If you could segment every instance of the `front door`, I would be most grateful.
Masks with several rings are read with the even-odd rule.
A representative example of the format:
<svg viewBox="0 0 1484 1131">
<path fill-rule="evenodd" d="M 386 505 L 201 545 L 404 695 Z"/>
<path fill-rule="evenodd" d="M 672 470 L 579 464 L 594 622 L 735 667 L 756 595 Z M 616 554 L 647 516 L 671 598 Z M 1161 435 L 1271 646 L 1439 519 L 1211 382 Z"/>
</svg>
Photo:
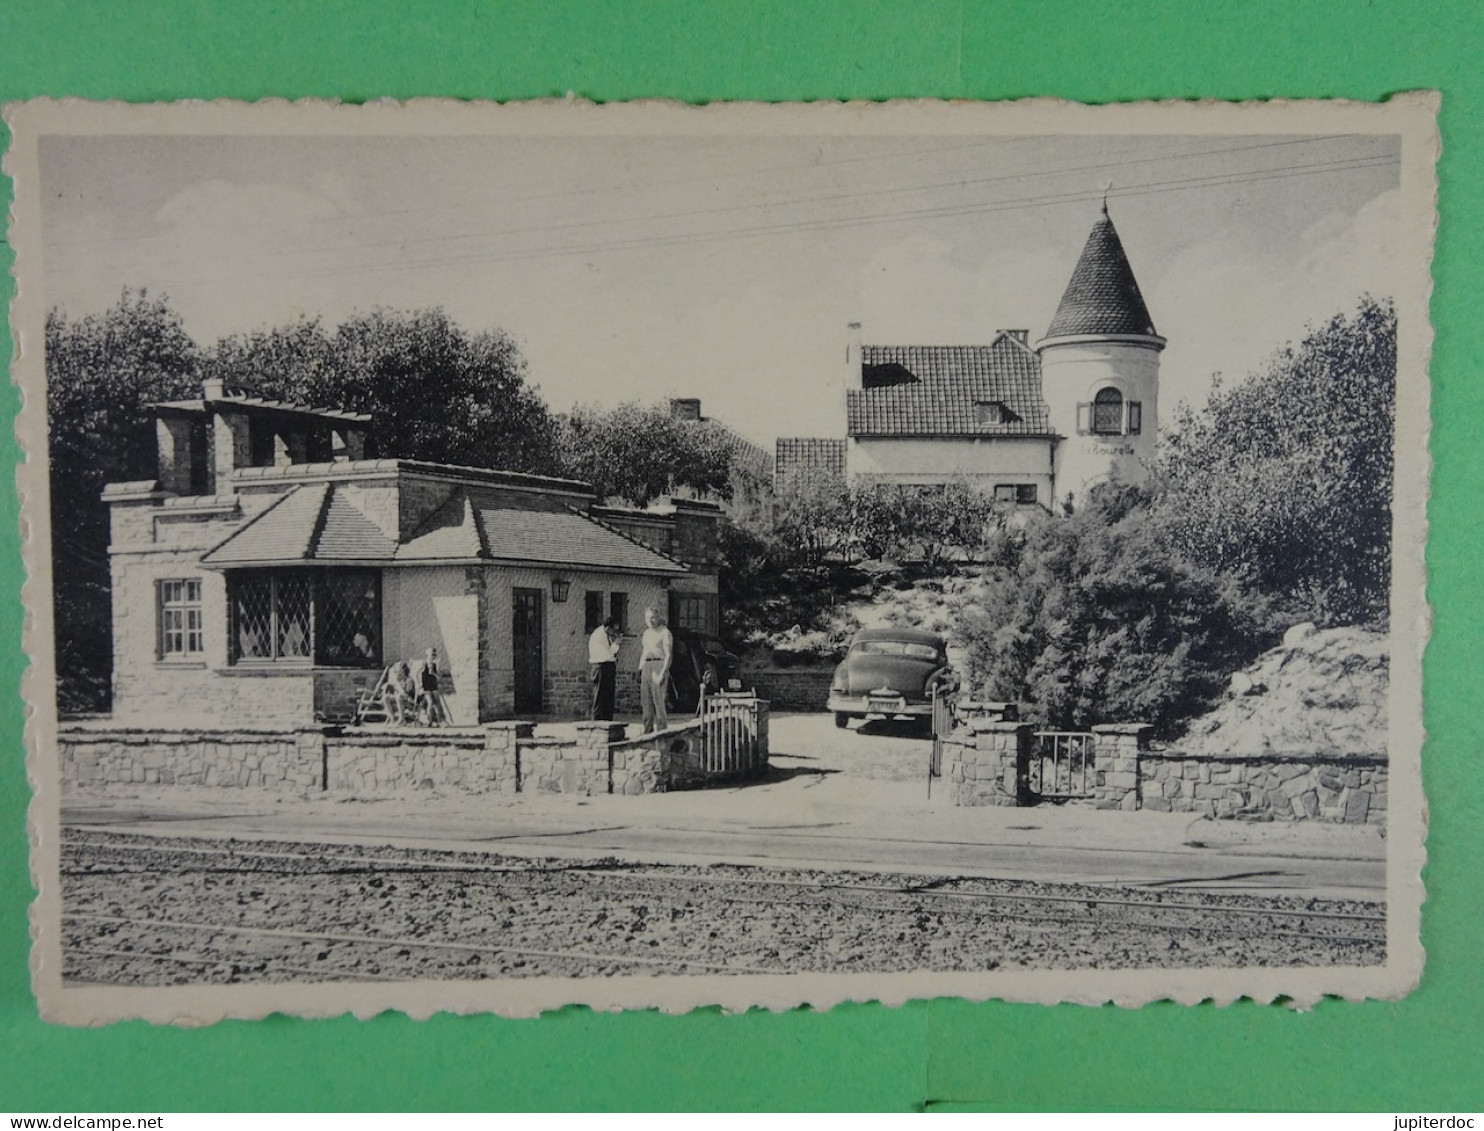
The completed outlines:
<svg viewBox="0 0 1484 1131">
<path fill-rule="evenodd" d="M 543 590 L 532 588 L 514 588 L 513 593 L 513 614 L 512 631 L 514 655 L 514 710 L 517 715 L 542 713 L 543 708 L 543 686 L 544 672 L 543 649 Z"/>
</svg>

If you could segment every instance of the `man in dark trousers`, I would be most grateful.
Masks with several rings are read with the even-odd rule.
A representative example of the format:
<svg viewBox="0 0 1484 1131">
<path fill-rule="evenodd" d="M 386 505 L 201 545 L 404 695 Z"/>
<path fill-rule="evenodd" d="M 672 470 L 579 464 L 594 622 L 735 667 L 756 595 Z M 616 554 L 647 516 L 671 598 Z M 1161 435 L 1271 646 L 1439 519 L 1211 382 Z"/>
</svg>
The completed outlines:
<svg viewBox="0 0 1484 1131">
<path fill-rule="evenodd" d="M 591 719 L 597 721 L 612 721 L 614 715 L 615 699 L 616 663 L 621 643 L 617 618 L 610 616 L 594 630 L 589 639 L 590 677 L 593 689 L 591 711 Z"/>
</svg>

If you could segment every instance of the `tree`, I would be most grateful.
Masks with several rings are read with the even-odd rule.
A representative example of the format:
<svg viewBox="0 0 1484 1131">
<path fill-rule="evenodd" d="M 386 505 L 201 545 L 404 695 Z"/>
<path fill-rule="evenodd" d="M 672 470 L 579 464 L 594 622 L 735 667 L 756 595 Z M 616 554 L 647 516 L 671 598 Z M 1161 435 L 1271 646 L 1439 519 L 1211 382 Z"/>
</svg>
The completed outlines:
<svg viewBox="0 0 1484 1131">
<path fill-rule="evenodd" d="M 408 313 L 380 309 L 354 317 L 329 334 L 317 318 L 220 341 L 207 357 L 204 372 L 234 388 L 245 388 L 263 396 L 372 414 L 373 451 L 384 456 L 549 474 L 558 472 L 555 424 L 535 390 L 526 383 L 526 363 L 511 338 L 496 329 L 469 335 L 438 308 Z"/>
<path fill-rule="evenodd" d="M 1072 517 L 1035 516 L 1022 526 L 1001 530 L 990 538 L 981 600 L 965 609 L 962 629 L 971 686 L 989 698 L 1024 703 L 1034 719 L 1056 727 L 1079 728 L 1102 722 L 1148 722 L 1164 735 L 1209 706 L 1223 690 L 1228 675 L 1256 656 L 1268 639 L 1260 607 L 1229 578 L 1221 578 L 1174 555 L 1152 516 L 1148 496 L 1137 488 L 1111 484 L 1095 490 Z"/>
<path fill-rule="evenodd" d="M 54 602 L 59 704 L 67 712 L 107 708 L 112 663 L 108 512 L 100 497 L 106 483 L 154 478 L 156 446 L 151 403 L 196 394 L 199 351 L 165 299 L 152 299 L 143 291 L 127 291 L 109 311 L 72 321 L 60 309 L 49 312 L 44 329 L 49 429 Z"/>
<path fill-rule="evenodd" d="M 850 490 L 846 518 L 852 540 L 864 558 L 909 558 L 919 561 L 928 571 L 941 570 L 954 550 L 972 554 L 981 548 L 989 534 L 1003 524 L 1006 513 L 990 494 L 961 477 L 944 484 L 902 484 L 859 481 Z"/>
<path fill-rule="evenodd" d="M 775 488 L 771 502 L 771 527 L 778 550 L 796 559 L 794 564 L 812 567 L 824 566 L 828 558 L 845 550 L 849 541 L 849 494 L 842 475 L 816 469 L 808 469 L 791 473 Z"/>
<path fill-rule="evenodd" d="M 663 495 L 681 494 L 726 499 L 742 489 L 755 489 L 767 479 L 766 455 L 741 437 L 715 422 L 677 419 L 665 408 L 629 402 L 608 410 L 579 404 L 562 420 L 558 436 L 561 463 L 567 475 L 591 483 L 600 497 L 617 497 L 639 506 Z"/>
<path fill-rule="evenodd" d="M 1313 620 L 1321 624 L 1385 624 L 1390 582 L 1391 493 L 1396 375 L 1396 317 L 1393 303 L 1365 298 L 1352 316 L 1337 315 L 1273 357 L 1262 371 L 1228 390 L 1217 389 L 1202 412 L 1182 411 L 1161 449 L 1157 480 L 1159 521 L 1179 552 L 1215 571 L 1232 573 L 1276 599 L 1291 620 Z"/>
</svg>

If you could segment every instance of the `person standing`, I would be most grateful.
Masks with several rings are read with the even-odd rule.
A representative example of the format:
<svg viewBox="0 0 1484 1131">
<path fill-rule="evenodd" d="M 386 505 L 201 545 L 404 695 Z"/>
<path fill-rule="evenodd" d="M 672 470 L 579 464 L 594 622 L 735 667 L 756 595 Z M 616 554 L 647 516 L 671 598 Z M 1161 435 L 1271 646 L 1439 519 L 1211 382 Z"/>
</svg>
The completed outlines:
<svg viewBox="0 0 1484 1131">
<path fill-rule="evenodd" d="M 615 703 L 616 663 L 621 643 L 621 636 L 616 618 L 610 616 L 592 632 L 589 638 L 590 677 L 592 685 L 591 719 L 595 721 L 613 721 Z"/>
<path fill-rule="evenodd" d="M 667 728 L 666 693 L 673 652 L 673 637 L 653 606 L 644 610 L 646 627 L 641 639 L 639 672 L 640 676 L 640 696 L 644 734 Z"/>
</svg>

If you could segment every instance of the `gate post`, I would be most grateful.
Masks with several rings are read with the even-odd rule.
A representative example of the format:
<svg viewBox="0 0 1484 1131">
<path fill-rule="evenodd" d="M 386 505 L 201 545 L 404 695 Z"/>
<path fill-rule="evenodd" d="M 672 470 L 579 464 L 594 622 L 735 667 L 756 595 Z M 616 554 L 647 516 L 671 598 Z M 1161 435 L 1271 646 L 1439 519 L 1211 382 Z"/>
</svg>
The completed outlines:
<svg viewBox="0 0 1484 1131">
<path fill-rule="evenodd" d="M 1099 724 L 1091 728 L 1095 736 L 1095 804 L 1097 809 L 1119 809 L 1130 811 L 1140 808 L 1142 803 L 1139 753 L 1148 749 L 1148 737 L 1153 728 L 1147 723 Z"/>
<path fill-rule="evenodd" d="M 945 776 L 950 777 L 953 803 L 962 806 L 1024 806 L 1032 803 L 1029 787 L 1029 767 L 1034 739 L 1034 726 L 1028 723 L 975 720 L 965 723 L 961 730 L 973 730 L 972 743 L 950 742 L 950 761 L 944 768 Z"/>
</svg>

